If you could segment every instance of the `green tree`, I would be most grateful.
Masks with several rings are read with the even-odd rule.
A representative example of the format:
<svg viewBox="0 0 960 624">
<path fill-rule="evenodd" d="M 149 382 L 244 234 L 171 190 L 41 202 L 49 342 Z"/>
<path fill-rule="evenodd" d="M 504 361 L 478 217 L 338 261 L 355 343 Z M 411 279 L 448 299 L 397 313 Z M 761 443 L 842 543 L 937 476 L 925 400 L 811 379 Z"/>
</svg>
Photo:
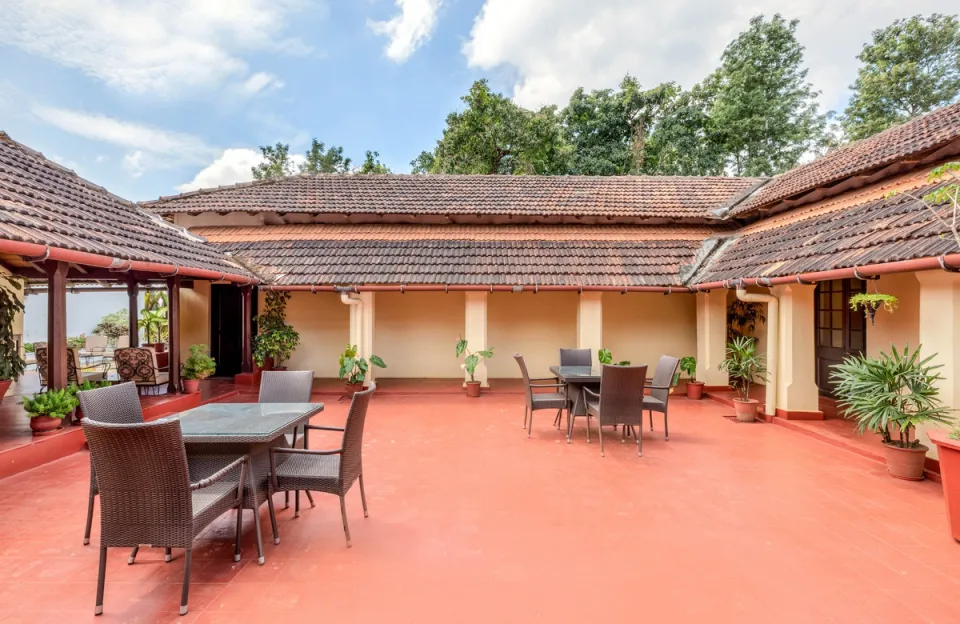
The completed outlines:
<svg viewBox="0 0 960 624">
<path fill-rule="evenodd" d="M 491 91 L 486 80 L 479 80 L 473 84 L 469 91 L 462 99 L 467 107 L 462 111 L 448 114 L 446 127 L 431 157 L 421 154 L 412 163 L 415 172 L 481 174 L 560 174 L 568 172 L 571 149 L 565 140 L 558 112 L 555 107 L 546 107 L 536 112 L 524 109 L 502 95 Z"/>
<path fill-rule="evenodd" d="M 411 168 L 411 172 L 415 174 L 424 174 L 431 173 L 435 166 L 435 157 L 432 152 L 422 151 L 417 157 L 410 162 Z"/>
<path fill-rule="evenodd" d="M 722 175 L 725 171 L 725 158 L 722 144 L 712 122 L 711 112 L 716 93 L 716 80 L 709 79 L 687 91 L 681 91 L 668 103 L 658 121 L 645 147 L 646 153 L 643 172 L 652 175 L 682 175 L 689 176 Z"/>
<path fill-rule="evenodd" d="M 794 36 L 798 20 L 787 21 L 777 13 L 769 22 L 761 15 L 752 18 L 748 29 L 740 34 L 724 51 L 720 68 L 710 80 L 716 80 L 716 93 L 710 113 L 712 131 L 723 150 L 727 170 L 735 175 L 770 176 L 794 167 L 804 154 L 822 142 L 825 117 L 818 113 L 817 94 L 806 80 L 807 70 L 803 68 L 803 48 Z"/>
<path fill-rule="evenodd" d="M 331 174 L 346 173 L 350 171 L 351 159 L 343 157 L 343 147 L 333 146 L 326 148 L 325 144 L 314 138 L 309 149 L 305 153 L 305 162 L 299 166 L 299 173 L 316 173 Z"/>
<path fill-rule="evenodd" d="M 358 174 L 387 174 L 392 173 L 390 169 L 379 161 L 379 152 L 367 150 L 365 156 L 363 163 L 354 172 Z"/>
<path fill-rule="evenodd" d="M 260 146 L 260 150 L 265 161 L 251 168 L 252 173 L 255 180 L 261 180 L 286 177 L 293 174 L 294 170 L 289 155 L 289 144 L 278 143 L 273 146 Z"/>
<path fill-rule="evenodd" d="M 851 87 L 854 92 L 841 121 L 844 130 L 849 139 L 858 140 L 957 100 L 960 95 L 960 25 L 956 16 L 934 14 L 928 17 L 918 16 L 897 20 L 885 28 L 874 31 L 871 43 L 865 44 L 857 58 L 862 62 L 856 81 Z"/>
</svg>

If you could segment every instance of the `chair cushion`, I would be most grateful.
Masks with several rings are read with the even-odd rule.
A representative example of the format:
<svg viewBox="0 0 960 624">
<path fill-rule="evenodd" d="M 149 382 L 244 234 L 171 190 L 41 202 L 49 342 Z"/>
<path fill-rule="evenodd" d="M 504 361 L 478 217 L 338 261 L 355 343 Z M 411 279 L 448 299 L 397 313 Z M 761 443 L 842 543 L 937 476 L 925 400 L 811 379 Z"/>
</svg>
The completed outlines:
<svg viewBox="0 0 960 624">
<path fill-rule="evenodd" d="M 599 401 L 595 400 L 586 400 L 586 412 L 594 414 L 599 414 Z"/>
<path fill-rule="evenodd" d="M 331 493 L 338 493 L 339 487 L 340 455 L 294 454 L 279 453 L 278 458 L 285 456 L 286 460 L 277 467 L 277 485 L 279 490 L 290 490 L 299 489 Z"/>
<path fill-rule="evenodd" d="M 533 410 L 544 409 L 561 409 L 567 407 L 567 399 L 564 394 L 556 393 L 533 393 L 532 398 Z"/>
<path fill-rule="evenodd" d="M 660 409 L 662 410 L 665 406 L 665 402 L 659 399 L 655 398 L 651 396 L 645 395 L 643 398 L 643 409 L 651 410 L 656 410 Z"/>
</svg>

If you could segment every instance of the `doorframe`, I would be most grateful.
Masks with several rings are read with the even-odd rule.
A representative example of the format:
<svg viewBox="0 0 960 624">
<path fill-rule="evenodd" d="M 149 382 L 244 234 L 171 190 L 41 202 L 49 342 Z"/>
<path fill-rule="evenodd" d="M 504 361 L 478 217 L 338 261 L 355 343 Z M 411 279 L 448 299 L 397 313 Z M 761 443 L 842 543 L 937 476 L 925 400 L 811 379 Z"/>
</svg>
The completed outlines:
<svg viewBox="0 0 960 624">
<path fill-rule="evenodd" d="M 840 282 L 842 286 L 841 290 L 842 306 L 839 311 L 831 307 L 825 312 L 831 313 L 842 312 L 842 347 L 827 347 L 841 350 L 844 358 L 853 355 L 859 355 L 866 352 L 867 342 L 867 324 L 861 315 L 862 329 L 854 329 L 854 316 L 860 313 L 851 309 L 849 305 L 850 298 L 855 294 L 866 292 L 866 282 L 855 278 L 848 278 L 840 280 L 828 280 L 817 283 L 814 293 L 814 340 L 815 358 L 814 362 L 815 370 L 815 380 L 820 396 L 832 397 L 832 392 L 820 381 L 821 363 L 821 331 L 835 331 L 831 320 L 830 327 L 822 327 L 820 322 L 821 314 L 821 288 L 823 284 L 828 283 Z M 854 331 L 863 331 L 863 349 L 853 348 L 851 338 Z"/>
</svg>

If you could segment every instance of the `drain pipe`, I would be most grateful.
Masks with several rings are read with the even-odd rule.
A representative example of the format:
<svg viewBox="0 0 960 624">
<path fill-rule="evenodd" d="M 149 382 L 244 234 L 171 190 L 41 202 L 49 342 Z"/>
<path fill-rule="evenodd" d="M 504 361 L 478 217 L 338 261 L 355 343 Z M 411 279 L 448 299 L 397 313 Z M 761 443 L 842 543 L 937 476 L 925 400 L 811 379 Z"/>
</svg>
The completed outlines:
<svg viewBox="0 0 960 624">
<path fill-rule="evenodd" d="M 358 349 L 362 349 L 363 327 L 363 304 L 360 296 L 352 291 L 352 289 L 345 289 L 340 291 L 341 302 L 349 306 L 357 306 L 356 314 L 351 315 L 351 334 L 350 338 L 352 343 L 357 345 Z"/>
<path fill-rule="evenodd" d="M 741 283 L 736 290 L 737 298 L 742 301 L 750 303 L 764 303 L 768 304 L 766 325 L 767 349 L 766 359 L 767 363 L 767 371 L 765 405 L 764 413 L 770 416 L 775 416 L 778 381 L 778 349 L 779 302 L 778 298 L 771 294 L 764 294 L 748 293 Z"/>
</svg>

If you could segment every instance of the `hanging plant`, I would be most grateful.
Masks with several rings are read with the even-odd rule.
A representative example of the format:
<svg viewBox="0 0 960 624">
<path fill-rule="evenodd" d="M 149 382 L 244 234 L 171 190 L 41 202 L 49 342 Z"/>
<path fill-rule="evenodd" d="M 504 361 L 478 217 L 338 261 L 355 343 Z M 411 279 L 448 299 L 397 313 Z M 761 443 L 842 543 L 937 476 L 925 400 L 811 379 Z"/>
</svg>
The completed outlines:
<svg viewBox="0 0 960 624">
<path fill-rule="evenodd" d="M 851 309 L 855 311 L 862 309 L 869 318 L 872 326 L 875 322 L 875 317 L 876 311 L 882 307 L 887 312 L 892 313 L 897 309 L 899 302 L 897 297 L 888 294 L 876 293 L 859 293 L 852 296 L 849 301 Z"/>
</svg>

